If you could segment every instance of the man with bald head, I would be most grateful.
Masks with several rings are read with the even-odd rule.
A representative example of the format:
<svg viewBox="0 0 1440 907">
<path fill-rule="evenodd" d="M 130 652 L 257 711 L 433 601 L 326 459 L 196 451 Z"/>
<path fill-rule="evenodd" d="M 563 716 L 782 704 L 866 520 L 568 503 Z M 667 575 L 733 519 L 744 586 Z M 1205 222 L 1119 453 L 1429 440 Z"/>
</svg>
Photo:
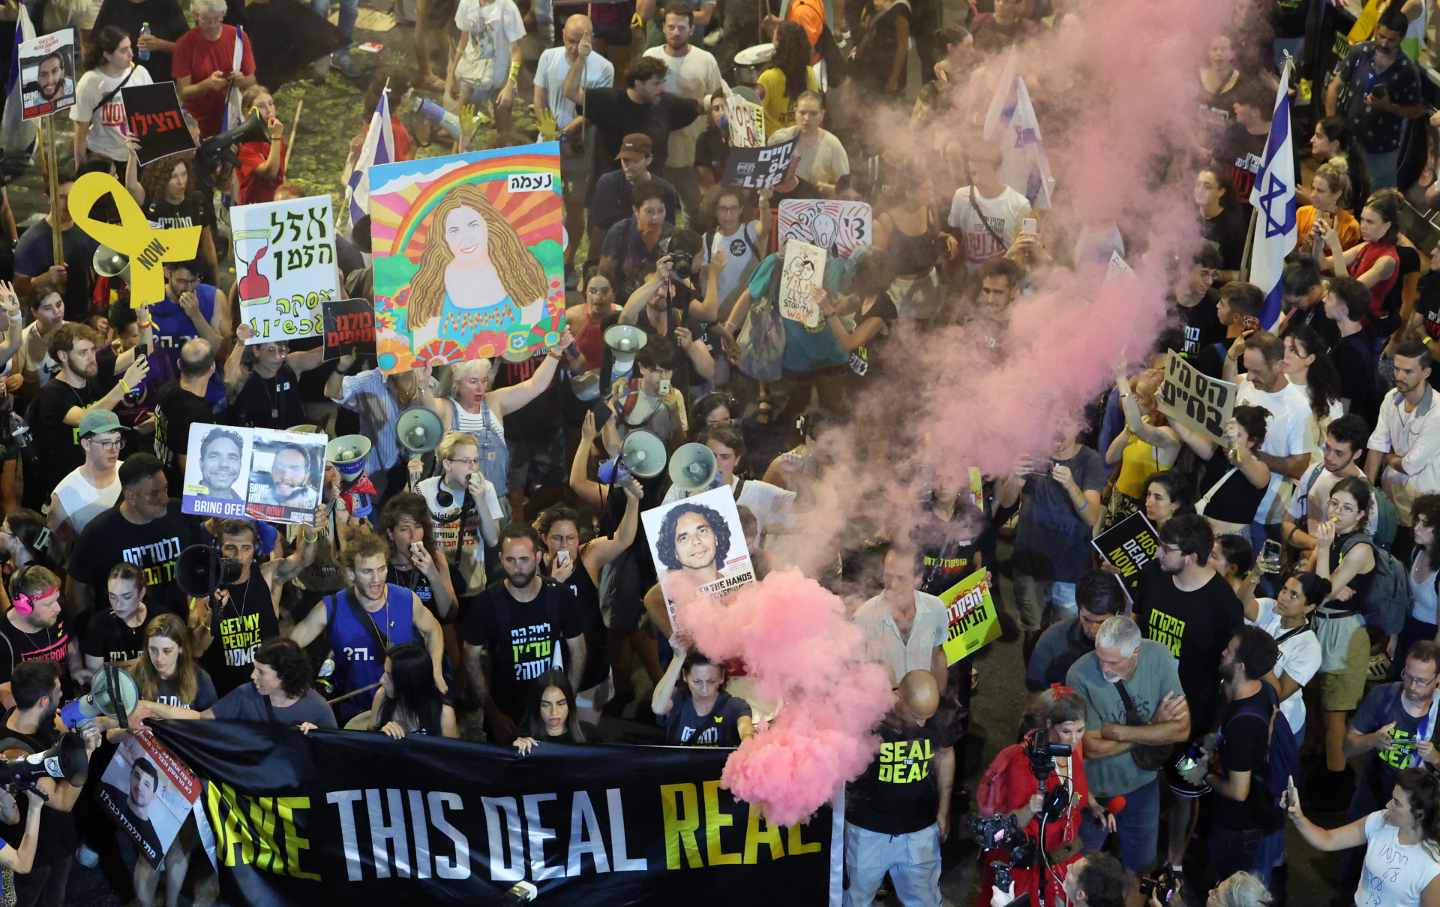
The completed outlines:
<svg viewBox="0 0 1440 907">
<path fill-rule="evenodd" d="M 575 248 L 584 231 L 584 189 L 589 183 L 589 157 L 584 150 L 583 134 L 585 125 L 578 108 L 585 89 L 613 86 L 615 68 L 605 57 L 592 51 L 592 22 L 585 14 L 575 14 L 565 20 L 562 36 L 564 46 L 548 48 L 540 55 L 534 79 L 534 109 L 543 139 L 553 138 L 558 132 L 561 143 L 561 167 L 566 199 L 566 226 L 568 238 L 565 261 L 567 269 L 572 271 Z M 550 119 L 554 122 L 553 129 L 547 126 Z"/>
<path fill-rule="evenodd" d="M 181 496 L 190 429 L 192 424 L 216 422 L 213 408 L 206 398 L 207 390 L 216 371 L 215 351 L 207 339 L 196 337 L 184 342 L 179 351 L 177 380 L 163 387 L 159 394 L 155 414 L 154 453 L 163 465 L 170 493 L 174 498 Z"/>
<path fill-rule="evenodd" d="M 848 882 L 843 901 L 845 907 L 869 907 L 888 873 L 899 901 L 910 907 L 937 907 L 941 903 L 939 890 L 941 837 L 948 828 L 948 790 L 941 791 L 935 767 L 937 751 L 930 722 L 940 704 L 940 687 L 929 669 L 916 669 L 904 675 L 897 688 L 895 705 L 875 731 L 882 741 L 878 755 L 862 775 L 846 787 L 845 861 Z"/>
</svg>

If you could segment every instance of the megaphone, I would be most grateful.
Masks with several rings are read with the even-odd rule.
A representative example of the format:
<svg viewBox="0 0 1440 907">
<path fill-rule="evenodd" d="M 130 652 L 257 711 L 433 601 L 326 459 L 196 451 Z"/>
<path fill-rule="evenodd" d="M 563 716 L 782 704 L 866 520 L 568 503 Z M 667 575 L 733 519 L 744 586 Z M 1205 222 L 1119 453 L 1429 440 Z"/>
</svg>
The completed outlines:
<svg viewBox="0 0 1440 907">
<path fill-rule="evenodd" d="M 252 109 L 250 116 L 239 125 L 232 129 L 206 139 L 202 141 L 196 154 L 197 164 L 204 166 L 212 166 L 222 160 L 238 168 L 239 163 L 233 149 L 239 144 L 251 141 L 268 141 L 268 132 L 265 121 L 258 111 Z"/>
<path fill-rule="evenodd" d="M 604 343 L 614 352 L 614 373 L 629 374 L 636 353 L 647 345 L 648 338 L 644 331 L 632 325 L 617 324 L 606 329 L 603 334 Z"/>
<path fill-rule="evenodd" d="M 401 414 L 396 426 L 397 436 L 400 443 L 412 456 L 421 456 L 434 450 L 438 445 L 444 433 L 443 426 L 438 416 L 426 407 L 414 407 Z"/>
<path fill-rule="evenodd" d="M 90 692 L 63 705 L 60 710 L 60 716 L 66 728 L 74 730 L 86 721 L 99 717 L 109 717 L 124 724 L 127 717 L 134 709 L 139 699 L 138 686 L 131 676 L 122 670 L 109 670 L 114 665 L 108 665 L 93 677 Z"/>
<path fill-rule="evenodd" d="M 0 785 L 13 788 L 29 788 L 40 778 L 49 777 L 78 787 L 84 784 L 88 774 L 89 758 L 83 737 L 77 733 L 69 733 L 62 736 L 59 742 L 44 752 L 29 755 L 13 761 L 0 762 Z"/>
<path fill-rule="evenodd" d="M 709 487 L 718 473 L 716 456 L 706 444 L 690 442 L 679 447 L 670 458 L 668 472 L 674 486 L 688 493 Z"/>
<path fill-rule="evenodd" d="M 189 547 L 182 551 L 177 561 L 176 582 L 188 597 L 202 597 L 210 595 L 223 585 L 229 585 L 238 581 L 242 568 L 238 561 L 221 557 L 217 545 L 198 544 Z"/>
<path fill-rule="evenodd" d="M 664 443 L 655 434 L 642 430 L 634 430 L 629 433 L 622 445 L 620 460 L 631 473 L 642 478 L 650 478 L 659 474 L 665 468 L 666 454 Z"/>
<path fill-rule="evenodd" d="M 570 386 L 576 399 L 582 402 L 590 402 L 600 398 L 600 369 L 590 369 L 579 374 L 570 376 Z"/>
<path fill-rule="evenodd" d="M 97 247 L 92 257 L 92 266 L 95 273 L 108 278 L 118 277 L 128 283 L 130 274 L 129 257 L 106 246 L 102 245 Z"/>
<path fill-rule="evenodd" d="M 372 450 L 372 442 L 364 436 L 353 434 L 336 438 L 328 443 L 326 449 L 326 460 L 335 466 L 343 482 L 351 482 L 357 479 L 362 473 L 365 459 Z"/>
</svg>

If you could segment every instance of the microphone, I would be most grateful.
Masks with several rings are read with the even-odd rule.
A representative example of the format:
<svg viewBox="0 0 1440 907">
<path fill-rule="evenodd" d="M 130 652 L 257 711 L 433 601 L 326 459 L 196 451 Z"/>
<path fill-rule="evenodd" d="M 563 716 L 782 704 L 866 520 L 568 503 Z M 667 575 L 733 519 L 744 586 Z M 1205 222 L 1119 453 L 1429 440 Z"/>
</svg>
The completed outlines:
<svg viewBox="0 0 1440 907">
<path fill-rule="evenodd" d="M 1117 815 L 1125 810 L 1127 803 L 1125 795 L 1119 795 L 1110 798 L 1106 805 L 1107 812 Z"/>
</svg>

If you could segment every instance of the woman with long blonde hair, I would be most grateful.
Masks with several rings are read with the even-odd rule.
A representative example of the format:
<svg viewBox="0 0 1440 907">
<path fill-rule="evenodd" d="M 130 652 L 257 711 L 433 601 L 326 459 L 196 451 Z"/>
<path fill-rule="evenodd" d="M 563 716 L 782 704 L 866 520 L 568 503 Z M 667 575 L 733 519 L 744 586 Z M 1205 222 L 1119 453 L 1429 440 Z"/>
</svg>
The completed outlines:
<svg viewBox="0 0 1440 907">
<path fill-rule="evenodd" d="M 136 682 L 141 699 L 203 712 L 215 703 L 217 696 L 212 680 L 195 659 L 191 634 L 184 620 L 172 613 L 162 613 L 151 619 L 146 626 L 144 648 L 140 657 L 133 662 L 129 671 Z"/>
</svg>

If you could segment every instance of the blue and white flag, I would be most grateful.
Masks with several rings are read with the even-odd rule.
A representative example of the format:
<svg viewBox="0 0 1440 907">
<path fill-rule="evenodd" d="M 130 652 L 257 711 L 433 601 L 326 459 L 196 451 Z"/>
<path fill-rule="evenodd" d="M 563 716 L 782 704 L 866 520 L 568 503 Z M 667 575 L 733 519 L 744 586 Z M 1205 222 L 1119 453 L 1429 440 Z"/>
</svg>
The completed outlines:
<svg viewBox="0 0 1440 907">
<path fill-rule="evenodd" d="M 36 39 L 36 33 L 24 3 L 20 3 L 13 38 L 13 47 L 10 67 L 5 84 L 6 100 L 3 116 L 0 120 L 0 149 L 7 155 L 30 155 L 34 152 L 36 141 L 36 121 L 23 119 L 22 81 L 20 77 L 20 44 Z"/>
<path fill-rule="evenodd" d="M 1288 87 L 1294 60 L 1287 57 L 1277 92 L 1272 123 L 1267 140 L 1263 166 L 1251 190 L 1250 203 L 1255 211 L 1255 223 L 1248 276 L 1249 281 L 1265 293 L 1265 302 L 1259 321 L 1268 330 L 1279 318 L 1282 308 L 1283 286 L 1282 278 L 1285 259 L 1296 247 L 1298 238 L 1295 172 Z"/>
<path fill-rule="evenodd" d="M 1050 209 L 1055 181 L 1043 146 L 1040 127 L 1026 84 L 1018 71 L 1018 56 L 1012 53 L 988 110 L 984 128 L 984 139 L 1000 145 L 1003 155 L 1000 175 L 1005 184 L 1026 196 L 1034 209 Z"/>
<path fill-rule="evenodd" d="M 375 165 L 393 162 L 395 144 L 387 88 L 382 94 L 367 131 L 365 138 L 347 181 L 347 208 L 349 219 L 352 225 L 368 213 L 369 169 Z"/>
</svg>

